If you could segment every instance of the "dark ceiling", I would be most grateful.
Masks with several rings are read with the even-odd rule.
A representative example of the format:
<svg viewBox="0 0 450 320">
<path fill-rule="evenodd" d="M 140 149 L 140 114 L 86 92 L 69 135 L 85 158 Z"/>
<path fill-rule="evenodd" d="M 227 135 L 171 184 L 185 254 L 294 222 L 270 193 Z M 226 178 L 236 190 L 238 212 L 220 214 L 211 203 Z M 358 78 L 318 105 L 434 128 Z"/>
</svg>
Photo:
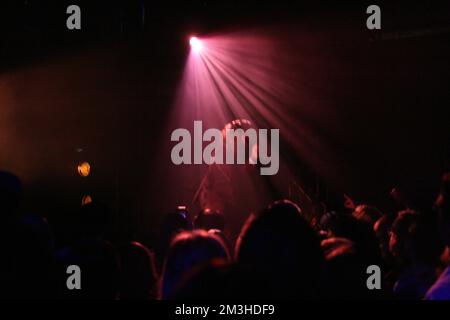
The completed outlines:
<svg viewBox="0 0 450 320">
<path fill-rule="evenodd" d="M 203 0 L 187 1 L 119 0 L 115 1 L 99 0 L 54 1 L 50 0 L 7 0 L 0 3 L 0 71 L 22 65 L 37 60 L 41 60 L 82 47 L 116 39 L 126 39 L 145 32 L 159 42 L 159 48 L 163 51 L 167 51 L 163 44 L 171 46 L 188 32 L 206 33 L 228 26 L 272 24 L 276 22 L 303 19 L 323 19 L 329 16 L 351 23 L 355 22 L 355 17 L 363 16 L 367 7 L 372 1 L 320 1 L 320 5 L 314 1 L 273 0 L 269 1 L 254 0 L 248 1 L 226 0 L 217 1 Z M 435 1 L 417 4 L 411 1 L 395 0 L 393 1 L 376 1 L 383 8 L 383 32 L 424 29 L 439 32 L 443 28 L 450 32 L 450 12 L 448 1 Z M 82 31 L 67 31 L 65 24 L 67 18 L 66 9 L 71 4 L 78 4 L 82 10 Z"/>
</svg>

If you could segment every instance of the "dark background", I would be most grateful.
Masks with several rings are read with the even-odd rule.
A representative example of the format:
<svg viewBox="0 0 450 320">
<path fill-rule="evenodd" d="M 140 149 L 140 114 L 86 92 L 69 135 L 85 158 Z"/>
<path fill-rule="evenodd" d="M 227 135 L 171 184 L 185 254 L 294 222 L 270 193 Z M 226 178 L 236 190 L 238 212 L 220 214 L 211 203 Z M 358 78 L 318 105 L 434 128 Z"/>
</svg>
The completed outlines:
<svg viewBox="0 0 450 320">
<path fill-rule="evenodd" d="M 359 202 L 369 202 L 389 211 L 389 190 L 400 185 L 415 201 L 428 204 L 434 193 L 441 173 L 449 169 L 450 149 L 448 110 L 450 101 L 450 7 L 444 2 L 414 4 L 407 1 L 377 1 L 382 9 L 382 31 L 370 31 L 365 28 L 367 2 L 360 3 L 325 1 L 319 5 L 306 1 L 193 1 L 189 2 L 119 1 L 44 1 L 2 1 L 0 14 L 0 169 L 14 171 L 24 182 L 26 191 L 24 209 L 47 216 L 57 224 L 66 225 L 85 193 L 106 203 L 113 209 L 116 220 L 112 229 L 118 237 L 147 235 L 156 230 L 163 214 L 176 204 L 164 201 L 173 190 L 161 187 L 164 177 L 155 167 L 159 141 L 170 139 L 162 134 L 189 50 L 188 37 L 194 33 L 198 35 L 266 27 L 286 42 L 298 31 L 299 37 L 293 42 L 290 54 L 309 59 L 312 71 L 304 76 L 311 79 L 311 88 L 320 98 L 320 105 L 311 125 L 324 146 L 322 160 L 313 166 L 292 149 L 287 152 L 297 181 L 309 188 L 319 190 L 318 196 L 336 206 L 344 192 Z M 79 4 L 82 9 L 82 31 L 70 31 L 65 28 L 68 4 Z M 75 165 L 84 159 L 92 164 L 92 175 L 84 179 L 78 176 Z M 301 35 L 313 38 L 314 48 L 302 48 Z M 302 114 L 300 109 L 290 115 L 294 120 Z M 340 116 L 333 118 L 327 110 Z"/>
</svg>

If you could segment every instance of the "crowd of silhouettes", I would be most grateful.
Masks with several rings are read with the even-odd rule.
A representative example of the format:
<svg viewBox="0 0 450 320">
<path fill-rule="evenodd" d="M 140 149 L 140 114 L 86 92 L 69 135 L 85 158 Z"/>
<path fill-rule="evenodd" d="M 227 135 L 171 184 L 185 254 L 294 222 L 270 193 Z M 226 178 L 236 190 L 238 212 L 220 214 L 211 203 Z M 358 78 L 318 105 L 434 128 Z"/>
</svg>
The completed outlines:
<svg viewBox="0 0 450 320">
<path fill-rule="evenodd" d="M 46 219 L 21 212 L 22 184 L 16 176 L 7 172 L 0 172 L 1 248 L 0 277 L 2 281 L 1 299 L 112 299 L 170 300 L 303 299 L 428 299 L 433 300 L 450 299 L 450 173 L 442 177 L 442 186 L 433 205 L 427 210 L 404 209 L 397 212 L 384 213 L 371 205 L 357 205 L 350 210 L 324 212 L 313 219 L 302 210 L 302 204 L 286 200 L 277 201 L 260 212 L 250 214 L 236 241 L 232 242 L 226 231 L 226 215 L 206 208 L 193 217 L 178 209 L 166 215 L 162 223 L 157 243 L 152 248 L 135 241 L 116 243 L 108 241 L 104 235 L 107 222 L 111 217 L 107 206 L 94 202 L 81 206 L 77 215 L 77 235 L 65 247 L 57 248 L 51 226 Z M 80 290 L 68 290 L 66 268 L 71 265 L 79 266 L 82 273 Z M 369 289 L 367 267 L 380 266 L 381 274 L 381 288 Z"/>
</svg>

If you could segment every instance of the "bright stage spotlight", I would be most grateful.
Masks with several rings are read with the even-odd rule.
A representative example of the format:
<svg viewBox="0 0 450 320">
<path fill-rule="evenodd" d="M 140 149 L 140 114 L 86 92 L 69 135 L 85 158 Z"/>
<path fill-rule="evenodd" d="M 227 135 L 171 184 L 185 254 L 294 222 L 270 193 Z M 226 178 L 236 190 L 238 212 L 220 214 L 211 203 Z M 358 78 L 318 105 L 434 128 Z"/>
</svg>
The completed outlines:
<svg viewBox="0 0 450 320">
<path fill-rule="evenodd" d="M 196 37 L 191 37 L 189 42 L 192 49 L 195 53 L 200 53 L 200 52 L 203 48 L 202 42 Z"/>
<path fill-rule="evenodd" d="M 91 167 L 89 163 L 87 162 L 83 162 L 78 165 L 77 169 L 80 176 L 85 177 L 89 176 L 91 169 Z"/>
</svg>

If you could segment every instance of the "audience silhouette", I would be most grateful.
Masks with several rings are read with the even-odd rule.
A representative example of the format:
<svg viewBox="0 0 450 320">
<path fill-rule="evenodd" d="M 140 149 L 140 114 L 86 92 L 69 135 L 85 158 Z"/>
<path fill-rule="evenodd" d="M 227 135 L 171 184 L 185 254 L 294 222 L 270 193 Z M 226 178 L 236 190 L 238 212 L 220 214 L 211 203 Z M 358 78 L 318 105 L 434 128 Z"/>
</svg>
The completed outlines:
<svg viewBox="0 0 450 320">
<path fill-rule="evenodd" d="M 76 232 L 64 245 L 57 248 L 51 224 L 44 218 L 21 209 L 23 190 L 21 180 L 12 173 L 0 171 L 0 201 L 1 223 L 0 241 L 2 290 L 0 294 L 2 299 L 42 299 L 161 300 L 288 299 L 409 299 L 450 300 L 450 173 L 443 175 L 441 188 L 433 207 L 419 211 L 405 208 L 397 212 L 384 213 L 373 206 L 362 204 L 346 208 L 353 212 L 322 210 L 319 215 L 312 212 L 303 212 L 301 205 L 288 200 L 277 201 L 256 214 L 250 214 L 234 245 L 227 233 L 226 214 L 205 208 L 192 218 L 185 207 L 180 207 L 164 216 L 158 240 L 148 246 L 133 239 L 120 240 L 108 237 L 107 230 L 114 217 L 108 207 L 101 203 L 92 202 L 79 208 L 72 222 Z M 367 268 L 376 265 L 382 270 L 381 290 L 369 290 L 367 286 Z M 68 266 L 78 266 L 82 273 L 80 290 L 71 290 L 67 288 Z"/>
</svg>

